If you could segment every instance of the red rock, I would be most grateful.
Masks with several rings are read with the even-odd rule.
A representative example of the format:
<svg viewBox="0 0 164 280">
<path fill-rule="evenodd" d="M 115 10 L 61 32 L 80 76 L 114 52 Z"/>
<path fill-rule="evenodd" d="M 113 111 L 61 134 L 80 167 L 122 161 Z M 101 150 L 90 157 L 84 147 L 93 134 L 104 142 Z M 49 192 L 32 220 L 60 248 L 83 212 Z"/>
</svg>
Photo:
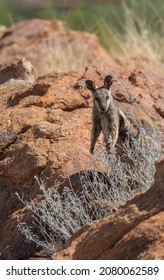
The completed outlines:
<svg viewBox="0 0 164 280">
<path fill-rule="evenodd" d="M 159 98 L 154 104 L 154 107 L 156 110 L 161 116 L 162 117 L 164 118 L 164 95 L 163 98 Z"/>
<path fill-rule="evenodd" d="M 9 81 L 14 80 L 21 80 L 29 82 L 34 82 L 36 77 L 36 71 L 30 62 L 23 58 L 24 59 L 18 60 L 16 60 L 16 61 L 9 64 L 5 64 L 5 65 L 0 67 L 0 84 L 3 84 Z"/>
<path fill-rule="evenodd" d="M 60 73 L 53 72 L 31 81 L 25 76 L 18 75 L 13 79 L 11 68 L 4 67 L 9 78 L 0 85 L 0 116 L 1 120 L 0 125 L 0 195 L 0 253 L 2 259 L 23 259 L 32 257 L 39 249 L 32 244 L 25 243 L 24 236 L 17 230 L 17 224 L 21 221 L 31 222 L 31 216 L 15 195 L 15 191 L 23 192 L 26 200 L 35 199 L 39 191 L 33 175 L 37 175 L 45 180 L 48 187 L 56 187 L 55 180 L 61 180 L 61 186 L 66 177 L 65 170 L 72 176 L 81 170 L 89 168 L 93 159 L 88 153 L 90 140 L 91 118 L 92 98 L 85 86 L 85 79 L 93 79 L 97 84 L 101 84 L 106 74 L 111 74 L 116 81 L 113 87 L 113 95 L 118 101 L 123 100 L 127 102 L 131 99 L 135 99 L 149 114 L 157 124 L 162 126 L 164 120 L 154 107 L 158 97 L 162 99 L 164 80 L 158 75 L 146 70 L 117 69 L 100 65 L 87 68 L 84 74 L 80 71 L 67 73 Z M 163 187 L 162 174 L 163 163 L 159 163 L 157 171 L 161 168 L 161 175 L 155 177 L 159 187 L 154 187 L 145 194 L 137 198 L 120 210 L 117 214 L 102 221 L 88 226 L 81 230 L 83 236 L 77 236 L 71 244 L 72 248 L 77 248 L 76 253 L 70 253 L 69 248 L 64 252 L 68 252 L 67 258 L 95 258 L 104 257 L 104 249 L 109 253 L 113 245 L 119 242 L 127 242 L 134 237 L 134 231 L 130 236 L 130 231 L 135 227 L 139 235 L 147 225 L 149 229 L 154 222 L 153 217 L 162 211 Z M 160 243 L 161 232 L 158 228 L 161 217 L 157 217 L 157 223 L 152 230 L 150 239 L 157 249 L 158 243 L 154 233 L 156 232 Z M 149 255 L 145 249 L 136 253 L 135 258 L 145 258 Z M 161 254 L 158 250 L 152 257 L 161 259 Z M 129 80 L 131 73 L 135 73 L 135 82 Z M 97 245 L 92 253 L 92 240 Z M 113 250 L 112 257 L 120 258 Z M 149 234 L 145 231 L 144 242 Z M 79 240 L 82 240 L 83 247 L 81 250 Z M 10 47 L 6 41 L 4 49 Z M 128 251 L 127 258 L 133 258 Z M 131 242 L 133 249 L 136 243 Z M 107 240 L 106 234 L 111 234 Z M 88 235 L 87 227 L 91 230 Z M 62 254 L 57 258 L 64 258 Z M 74 184 L 78 187 L 76 179 Z M 20 65 L 17 60 L 16 65 Z M 154 250 L 150 248 L 150 253 Z"/>
<path fill-rule="evenodd" d="M 71 238 L 68 248 L 57 254 L 53 255 L 52 259 L 72 259 L 76 260 L 97 259 L 141 259 L 164 259 L 164 245 L 163 241 L 164 235 L 164 208 L 163 201 L 164 197 L 163 193 L 164 171 L 164 160 L 163 160 L 157 164 L 157 171 L 155 177 L 155 184 L 146 192 L 137 196 L 122 207 L 114 214 L 100 221 L 97 221 L 86 226 L 79 231 L 75 236 Z"/>
<path fill-rule="evenodd" d="M 65 31 L 61 21 L 53 21 L 37 19 L 33 19 L 31 20 L 26 20 L 15 24 L 8 28 L 1 39 L 0 46 L 0 63 L 5 63 L 12 60 L 16 57 L 20 59 L 24 57 L 32 63 L 40 76 L 41 75 L 54 71 L 61 72 L 67 72 L 71 70 L 81 70 L 89 64 L 95 64 L 99 62 L 108 64 L 117 65 L 108 53 L 104 49 L 95 35 L 86 32 L 74 31 Z"/>
</svg>

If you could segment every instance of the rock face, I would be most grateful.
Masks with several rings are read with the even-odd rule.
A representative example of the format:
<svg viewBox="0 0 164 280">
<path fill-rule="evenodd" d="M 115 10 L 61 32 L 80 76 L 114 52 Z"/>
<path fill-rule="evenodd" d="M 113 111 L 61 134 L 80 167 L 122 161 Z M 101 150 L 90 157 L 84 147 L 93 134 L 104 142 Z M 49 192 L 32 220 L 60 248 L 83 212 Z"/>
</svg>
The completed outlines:
<svg viewBox="0 0 164 280">
<path fill-rule="evenodd" d="M 96 36 L 86 32 L 70 31 L 65 31 L 62 22 L 58 21 L 52 21 L 36 19 L 31 20 L 27 20 L 13 25 L 5 31 L 0 41 L 0 64 L 5 63 L 15 58 L 15 57 L 21 59 L 24 57 L 32 63 L 36 69 L 39 75 L 54 71 L 60 72 L 74 70 L 84 69 L 85 66 L 101 62 L 114 65 L 114 61 L 106 51 L 101 46 Z"/>
<path fill-rule="evenodd" d="M 53 259 L 73 259 L 77 260 L 88 259 L 111 259 L 122 260 L 135 259 L 164 259 L 164 203 L 163 205 L 164 197 L 164 160 L 163 160 L 157 164 L 157 171 L 155 177 L 155 183 L 148 191 L 143 194 L 139 195 L 118 210 L 115 215 L 110 216 L 102 220 L 86 226 L 71 238 L 69 247 L 59 254 L 53 255 Z"/>
<path fill-rule="evenodd" d="M 85 80 L 89 79 L 94 81 L 97 86 L 101 86 L 103 78 L 110 73 L 115 81 L 112 87 L 112 93 L 116 100 L 133 104 L 139 104 L 151 117 L 159 126 L 159 129 L 163 130 L 163 112 L 164 106 L 163 108 L 164 96 L 163 89 L 164 81 L 163 77 L 158 75 L 154 72 L 141 69 L 140 67 L 134 70 L 126 68 L 118 70 L 119 69 L 110 69 L 109 67 L 105 67 L 102 65 L 98 65 L 100 66 L 95 66 L 87 67 L 85 72 L 81 79 L 75 84 L 77 88 L 85 86 Z"/>
<path fill-rule="evenodd" d="M 94 53 L 89 51 L 87 64 L 93 62 L 97 63 L 97 57 L 102 62 L 107 54 L 98 43 L 95 36 L 91 36 L 92 41 L 87 33 L 69 32 L 64 31 L 60 22 L 34 20 L 27 22 L 22 22 L 7 30 L 0 41 L 0 55 L 1 63 L 8 61 L 8 63 L 1 65 L 0 72 L 0 184 L 0 259 L 25 259 L 35 255 L 38 249 L 33 245 L 25 242 L 25 237 L 18 231 L 17 226 L 19 222 L 24 221 L 31 223 L 31 216 L 17 197 L 15 192 L 23 193 L 25 200 L 34 199 L 40 190 L 34 177 L 36 175 L 46 181 L 47 187 L 57 187 L 56 180 L 60 181 L 62 185 L 68 174 L 73 175 L 80 171 L 90 167 L 93 158 L 89 154 L 91 122 L 92 96 L 85 87 L 85 79 L 93 79 L 97 85 L 101 84 L 107 74 L 112 75 L 116 81 L 112 89 L 114 97 L 119 101 L 139 103 L 152 118 L 162 132 L 163 125 L 163 105 L 164 79 L 153 72 L 138 68 L 134 70 L 129 68 L 121 69 L 115 67 L 115 63 L 111 63 L 110 67 L 101 65 L 89 66 L 86 70 L 66 73 L 53 72 L 46 74 L 47 70 L 43 67 L 44 63 L 40 58 L 43 42 L 52 37 L 56 43 L 57 38 L 64 41 L 66 33 L 72 45 L 84 42 L 87 50 L 94 49 Z M 110 241 L 118 246 L 135 237 L 131 231 L 135 224 L 141 244 L 148 240 L 148 244 L 153 235 L 149 230 L 150 225 L 154 225 L 154 230 L 160 238 L 160 220 L 162 215 L 159 204 L 162 200 L 161 188 L 153 188 L 147 194 L 143 195 L 143 199 L 137 201 L 132 204 L 127 204 L 127 211 L 124 207 L 125 218 L 121 214 L 122 220 L 117 224 L 114 217 L 104 220 L 100 224 L 108 229 L 113 222 L 116 231 L 122 226 L 122 231 L 118 230 L 117 240 Z M 84 244 L 90 244 L 94 239 L 85 241 L 86 233 L 85 229 L 90 228 L 94 236 L 94 227 L 100 227 L 98 222 L 81 230 L 84 234 Z M 88 258 L 105 258 L 104 251 L 96 249 L 98 253 L 92 254 L 88 251 Z M 68 253 L 68 258 L 83 258 L 87 253 L 83 250 L 78 253 Z M 146 249 L 136 254 L 136 258 L 148 258 Z M 72 243 L 74 247 L 82 237 L 78 236 Z M 157 239 L 152 239 L 155 249 L 159 245 Z M 113 248 L 113 258 L 119 258 Z M 106 240 L 107 231 L 103 231 L 104 236 L 103 240 Z M 139 209 L 142 200 L 144 210 Z M 147 226 L 148 230 L 144 230 L 145 236 L 141 233 Z M 21 59 L 12 60 L 16 56 Z M 158 166 L 161 170 L 162 176 L 161 162 Z M 152 259 L 160 256 L 152 255 Z M 95 240 L 98 244 L 98 234 Z M 58 258 L 65 258 L 63 254 Z M 66 44 L 64 42 L 62 53 Z M 44 53 L 43 58 L 48 59 Z M 135 243 L 131 242 L 129 248 Z M 35 66 L 39 73 L 36 74 Z M 23 59 L 23 56 L 31 60 Z M 74 185 L 78 185 L 75 179 Z M 133 256 L 127 255 L 127 259 Z M 40 72 L 45 74 L 40 76 Z M 101 247 L 101 242 L 97 247 Z"/>
<path fill-rule="evenodd" d="M 52 73 L 38 78 L 32 83 L 33 71 L 31 73 L 31 79 L 23 80 L 22 76 L 15 79 L 8 80 L 0 86 L 0 93 L 3 98 L 0 115 L 1 119 L 1 136 L 0 170 L 1 174 L 0 183 L 0 187 L 1 209 L 0 213 L 1 226 L 0 233 L 1 239 L 0 243 L 1 259 L 8 259 L 27 258 L 34 254 L 36 248 L 32 245 L 24 243 L 24 236 L 18 232 L 16 226 L 19 221 L 28 220 L 29 216 L 26 212 L 21 203 L 15 195 L 16 191 L 23 192 L 26 199 L 33 199 L 38 192 L 38 187 L 33 175 L 37 175 L 46 180 L 47 186 L 55 186 L 55 180 L 58 179 L 62 181 L 65 177 L 63 169 L 67 170 L 67 174 L 73 174 L 87 167 L 87 162 L 91 157 L 88 153 L 90 137 L 92 97 L 83 86 L 85 79 L 90 77 L 96 82 L 101 83 L 107 73 L 112 74 L 117 81 L 113 88 L 113 94 L 119 100 L 129 100 L 129 96 L 136 99 L 146 109 L 159 125 L 164 121 L 159 113 L 154 109 L 154 103 L 157 98 L 161 94 L 163 85 L 163 79 L 157 77 L 153 80 L 148 77 L 155 74 L 142 72 L 136 73 L 137 84 L 132 82 L 129 78 L 133 72 L 127 69 L 119 72 L 110 68 L 100 66 L 95 67 L 89 67 L 83 75 L 79 72 L 74 72 L 67 74 L 62 74 Z M 135 222 L 136 206 L 126 212 L 133 213 Z M 21 60 L 11 67 L 22 66 Z M 151 94 L 147 91 L 145 85 L 152 89 Z M 132 222 L 128 221 L 128 231 Z M 138 232 L 142 231 L 138 223 Z M 88 258 L 97 257 L 89 254 Z M 124 225 L 124 217 L 121 225 Z M 150 214 L 151 219 L 153 224 L 153 218 Z M 83 257 L 84 255 L 75 255 Z"/>
<path fill-rule="evenodd" d="M 0 84 L 3 84 L 8 82 L 9 81 L 18 80 L 25 81 L 34 82 L 36 78 L 36 72 L 34 68 L 30 62 L 26 61 L 26 59 L 20 59 L 22 60 L 18 60 L 14 63 L 13 61 L 11 64 L 6 64 L 0 68 Z"/>
</svg>

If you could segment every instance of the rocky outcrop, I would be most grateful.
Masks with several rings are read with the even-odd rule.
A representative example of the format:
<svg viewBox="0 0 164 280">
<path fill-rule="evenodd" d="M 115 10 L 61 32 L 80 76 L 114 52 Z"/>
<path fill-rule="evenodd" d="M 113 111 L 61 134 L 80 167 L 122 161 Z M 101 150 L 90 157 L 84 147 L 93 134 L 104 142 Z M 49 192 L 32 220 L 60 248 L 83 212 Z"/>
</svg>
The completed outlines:
<svg viewBox="0 0 164 280">
<path fill-rule="evenodd" d="M 21 80 L 21 81 L 34 82 L 36 78 L 36 71 L 30 62 L 29 62 L 25 59 L 21 59 L 14 62 L 13 60 L 11 64 L 5 64 L 5 65 L 0 67 L 0 84 L 3 84 L 8 82 L 9 81 L 17 80 L 17 82 Z"/>
<path fill-rule="evenodd" d="M 114 259 L 116 260 L 121 259 L 125 260 L 132 259 L 164 259 L 164 206 L 163 202 L 164 198 L 164 160 L 163 160 L 157 164 L 157 171 L 155 177 L 155 184 L 146 192 L 137 196 L 132 200 L 128 202 L 125 206 L 120 208 L 115 214 L 104 219 L 93 223 L 84 227 L 70 239 L 68 248 L 52 257 L 54 259 L 69 259 L 80 260 L 97 259 L 101 260 L 106 259 L 110 260 Z"/>
<path fill-rule="evenodd" d="M 113 94 L 118 101 L 137 103 L 145 109 L 162 131 L 163 123 L 163 103 L 164 79 L 153 72 L 138 68 L 134 70 L 129 68 L 120 69 L 99 44 L 96 37 L 87 33 L 74 32 L 70 31 L 66 32 L 60 22 L 33 20 L 16 24 L 7 30 L 0 41 L 0 57 L 1 61 L 0 74 L 0 189 L 0 259 L 24 259 L 34 257 L 39 249 L 32 244 L 26 243 L 23 235 L 17 230 L 17 224 L 21 221 L 31 222 L 30 214 L 15 194 L 16 192 L 23 193 L 25 200 L 34 199 L 40 190 L 34 177 L 36 175 L 45 180 L 47 187 L 58 187 L 57 182 L 62 187 L 68 174 L 73 176 L 73 185 L 78 188 L 79 186 L 75 175 L 81 170 L 90 168 L 92 159 L 88 152 L 89 148 L 91 123 L 92 96 L 85 87 L 85 79 L 93 79 L 97 85 L 101 84 L 105 76 L 109 74 L 114 77 Z M 122 227 L 119 235 L 115 234 L 116 239 L 110 243 L 119 246 L 134 236 L 131 230 L 135 224 L 141 242 L 149 245 L 149 229 L 142 240 L 142 229 L 156 221 L 153 231 L 160 235 L 160 222 L 161 216 L 154 216 L 162 213 L 154 204 L 162 195 L 160 189 L 154 193 L 156 198 L 152 203 L 152 198 L 148 199 L 146 195 L 141 200 L 144 204 L 156 207 L 148 213 L 137 208 L 139 204 L 127 204 L 127 213 L 124 207 L 125 217 L 117 224 L 115 229 Z M 70 43 L 74 61 L 83 58 L 85 63 L 79 65 L 82 70 L 65 73 L 49 72 L 53 69 L 58 71 L 60 64 L 65 66 L 65 57 L 69 58 L 67 49 Z M 82 235 L 74 236 L 71 245 L 75 248 L 80 248 L 79 240 L 86 236 L 87 228 L 94 232 L 94 227 L 99 228 L 99 222 L 85 227 L 81 231 Z M 68 258 L 82 258 L 86 255 L 84 251 L 76 254 L 70 252 L 68 247 Z M 98 251 L 94 256 L 88 250 L 88 258 L 105 258 L 104 251 Z M 106 223 L 115 226 L 115 217 L 101 221 L 103 227 L 109 228 Z M 140 251 L 135 258 L 146 258 L 147 250 L 143 251 L 143 256 Z M 93 63 L 102 62 L 96 66 L 89 66 L 84 72 L 84 66 Z M 154 248 L 158 247 L 157 239 L 153 239 Z M 50 56 L 51 65 L 49 68 L 47 52 Z M 110 67 L 102 65 L 104 61 L 110 63 Z M 113 249 L 113 257 L 120 258 Z M 65 258 L 63 252 L 57 258 Z M 58 45 L 62 45 L 62 49 L 58 50 Z M 64 43 L 67 37 L 69 44 Z M 94 242 L 99 242 L 97 236 Z M 52 52 L 48 49 L 53 46 Z M 73 65 L 72 69 L 79 68 Z M 149 194 L 154 195 L 151 189 Z M 107 234 L 104 232 L 104 241 Z M 156 257 L 152 255 L 153 258 L 159 257 L 159 253 Z M 13 57 L 21 58 L 15 60 Z M 87 58 L 84 59 L 84 52 Z M 112 254 L 109 249 L 108 254 Z"/>
<path fill-rule="evenodd" d="M 73 87 L 82 73 L 61 74 L 54 73 L 39 78 L 33 83 L 19 79 L 11 79 L 0 85 L 0 94 L 2 98 L 1 110 L 0 115 L 1 119 L 0 128 L 0 171 L 1 175 L 0 180 L 0 198 L 1 202 L 0 221 L 0 234 L 1 238 L 0 245 L 1 259 L 11 259 L 26 258 L 32 254 L 36 250 L 35 246 L 24 243 L 24 236 L 18 232 L 16 225 L 23 219 L 27 220 L 28 216 L 22 208 L 23 206 L 15 194 L 18 191 L 24 194 L 26 199 L 33 199 L 38 192 L 38 186 L 33 175 L 38 175 L 46 181 L 47 186 L 55 186 L 55 179 L 62 180 L 67 176 L 62 174 L 63 169 L 67 170 L 68 174 L 74 173 L 77 168 L 77 161 L 79 170 L 81 169 L 85 158 L 83 154 L 87 149 L 89 144 L 90 126 L 90 116 L 91 110 L 88 104 L 88 93 L 83 90 L 77 90 Z M 83 151 L 81 148 L 81 139 L 84 139 Z"/>
<path fill-rule="evenodd" d="M 100 44 L 98 38 L 94 35 L 86 32 L 70 31 L 65 31 L 62 21 L 52 21 L 46 20 L 34 19 L 32 20 L 26 20 L 15 24 L 6 30 L 0 41 L 0 64 L 3 64 L 15 58 L 21 59 L 24 57 L 32 63 L 36 69 L 39 76 L 52 71 L 65 72 L 72 70 L 81 70 L 88 65 L 95 64 L 100 62 L 114 65 L 117 65 L 108 53 L 103 48 Z"/>
</svg>

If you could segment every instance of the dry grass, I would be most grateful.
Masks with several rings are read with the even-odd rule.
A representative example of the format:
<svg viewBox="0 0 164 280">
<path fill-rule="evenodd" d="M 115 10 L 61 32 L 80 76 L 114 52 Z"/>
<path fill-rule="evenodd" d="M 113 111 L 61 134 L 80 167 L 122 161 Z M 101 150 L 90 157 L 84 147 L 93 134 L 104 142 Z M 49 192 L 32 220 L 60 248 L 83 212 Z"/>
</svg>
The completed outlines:
<svg viewBox="0 0 164 280">
<path fill-rule="evenodd" d="M 96 34 L 100 39 L 102 44 L 107 50 L 111 54 L 116 57 L 122 57 L 127 60 L 132 57 L 140 57 L 142 63 L 142 57 L 148 60 L 153 69 L 155 66 L 163 68 L 164 56 L 163 48 L 164 42 L 164 1 L 157 0 L 156 6 L 152 0 L 137 1 L 133 0 L 124 0 L 118 5 L 112 5 L 110 4 L 106 6 L 100 5 L 96 7 L 84 5 L 78 5 L 71 9 L 65 17 L 64 19 L 66 28 L 90 32 Z M 65 53 L 64 55 L 65 60 L 59 63 L 59 71 L 82 70 L 89 63 L 85 48 L 81 48 L 81 53 L 78 57 L 78 63 L 72 47 L 68 42 Z M 57 51 L 60 53 L 60 44 Z M 50 61 L 50 70 L 51 68 L 51 59 Z M 98 8 L 101 11 L 98 13 Z M 53 44 L 52 49 L 53 51 Z"/>
<path fill-rule="evenodd" d="M 55 8 L 55 2 L 51 1 L 44 5 L 44 9 L 36 11 L 37 13 L 37 17 L 47 17 L 55 19 L 62 19 L 67 30 L 74 30 L 87 31 L 96 34 L 100 39 L 102 44 L 110 54 L 124 58 L 128 61 L 129 57 L 138 57 L 145 58 L 152 62 L 152 68 L 156 65 L 163 68 L 164 56 L 163 48 L 164 42 L 164 0 L 123 0 L 114 5 L 110 3 L 105 5 L 100 4 L 90 5 L 87 3 L 81 3 L 79 2 L 67 12 L 62 15 Z M 79 40 L 80 55 L 74 52 L 74 48 L 70 43 L 66 35 L 65 37 L 65 48 L 63 52 L 63 43 L 57 45 L 53 38 L 44 42 L 42 47 L 43 59 L 43 63 L 46 73 L 54 70 L 60 72 L 67 72 L 71 70 L 83 70 L 85 66 L 92 63 L 88 57 L 88 52 Z M 11 22 L 15 22 L 20 17 L 19 13 L 21 12 L 15 4 L 8 7 L 11 20 Z M 17 19 L 15 13 L 18 13 L 19 17 Z M 24 10 L 23 17 L 26 15 Z M 4 8 L 2 4 L 2 12 Z M 47 48 L 49 51 L 47 54 Z"/>
<path fill-rule="evenodd" d="M 79 172 L 81 184 L 81 189 L 75 191 L 70 183 L 70 188 L 66 187 L 63 190 L 51 188 L 47 189 L 45 183 L 37 178 L 38 183 L 43 194 L 38 196 L 38 203 L 33 201 L 27 202 L 18 194 L 17 195 L 24 204 L 32 213 L 32 224 L 30 225 L 23 223 L 18 224 L 18 229 L 25 235 L 26 239 L 35 243 L 50 253 L 55 252 L 63 248 L 66 244 L 68 239 L 84 225 L 94 220 L 99 220 L 112 213 L 121 205 L 125 203 L 137 193 L 146 191 L 153 183 L 155 170 L 155 161 L 160 157 L 161 149 L 161 145 L 157 141 L 157 133 L 148 137 L 142 129 L 140 139 L 130 142 L 127 140 L 123 146 L 122 153 L 120 158 L 116 153 L 109 155 L 104 149 L 94 155 L 93 160 L 93 164 L 96 160 L 96 165 L 100 167 L 101 172 L 92 169 Z M 129 161 L 125 162 L 123 155 L 128 157 Z"/>
</svg>

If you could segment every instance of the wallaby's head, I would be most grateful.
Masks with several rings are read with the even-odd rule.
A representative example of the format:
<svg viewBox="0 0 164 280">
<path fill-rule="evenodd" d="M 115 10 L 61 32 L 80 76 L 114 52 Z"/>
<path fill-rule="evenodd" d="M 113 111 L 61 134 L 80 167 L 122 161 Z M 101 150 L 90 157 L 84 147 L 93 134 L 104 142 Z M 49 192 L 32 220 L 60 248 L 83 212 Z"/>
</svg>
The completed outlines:
<svg viewBox="0 0 164 280">
<path fill-rule="evenodd" d="M 112 76 L 110 75 L 109 75 L 105 77 L 103 86 L 101 87 L 97 87 L 94 82 L 90 80 L 86 80 L 86 87 L 93 93 L 93 97 L 94 103 L 100 112 L 106 112 L 108 109 L 113 99 L 111 93 L 111 89 L 110 89 L 113 82 Z"/>
</svg>

